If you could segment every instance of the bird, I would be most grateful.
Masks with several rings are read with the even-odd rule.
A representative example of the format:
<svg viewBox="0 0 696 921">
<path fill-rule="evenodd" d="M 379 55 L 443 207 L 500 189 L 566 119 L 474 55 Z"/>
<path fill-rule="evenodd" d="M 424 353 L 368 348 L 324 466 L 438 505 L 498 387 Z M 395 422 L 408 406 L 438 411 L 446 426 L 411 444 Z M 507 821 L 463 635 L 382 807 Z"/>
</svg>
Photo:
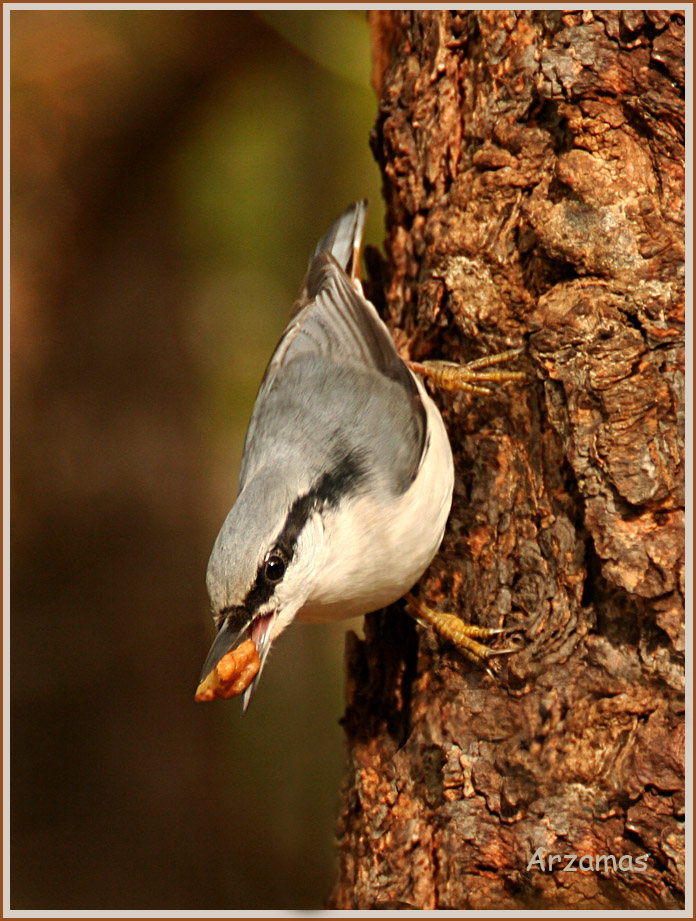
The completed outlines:
<svg viewBox="0 0 696 921">
<path fill-rule="evenodd" d="M 458 617 L 430 609 L 410 592 L 438 552 L 450 510 L 454 485 L 454 463 L 448 435 L 440 412 L 423 383 L 427 375 L 442 387 L 488 393 L 481 381 L 523 379 L 523 372 L 481 369 L 511 360 L 520 350 L 511 350 L 458 367 L 450 362 L 404 362 L 376 308 L 364 295 L 360 279 L 360 250 L 368 202 L 360 199 L 336 218 L 314 249 L 291 318 L 269 362 L 259 388 L 244 442 L 237 497 L 215 540 L 207 569 L 206 582 L 217 633 L 202 668 L 201 683 L 229 652 L 250 639 L 258 649 L 259 670 L 243 692 L 243 713 L 250 703 L 272 644 L 293 621 L 320 623 L 367 614 L 406 597 L 411 615 L 448 637 L 475 661 L 483 663 L 496 651 L 478 641 L 501 631 L 468 625 Z"/>
</svg>

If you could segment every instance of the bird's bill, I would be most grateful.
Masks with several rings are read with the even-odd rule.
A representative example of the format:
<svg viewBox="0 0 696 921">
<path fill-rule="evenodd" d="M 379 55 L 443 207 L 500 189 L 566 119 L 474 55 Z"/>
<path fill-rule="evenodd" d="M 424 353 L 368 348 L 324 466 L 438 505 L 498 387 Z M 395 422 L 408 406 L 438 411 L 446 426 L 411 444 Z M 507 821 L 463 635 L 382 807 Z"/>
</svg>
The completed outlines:
<svg viewBox="0 0 696 921">
<path fill-rule="evenodd" d="M 243 712 L 245 712 L 251 700 L 272 642 L 272 629 L 276 616 L 275 612 L 254 618 L 249 624 L 239 627 L 239 621 L 234 622 L 230 617 L 222 622 L 217 635 L 208 653 L 202 670 L 196 700 L 210 700 L 211 696 L 198 696 L 202 689 L 209 683 L 208 678 L 221 660 L 239 645 L 245 641 L 251 640 L 255 646 L 259 661 L 258 670 L 243 693 Z M 226 694 L 218 692 L 212 696 L 225 697 L 232 696 L 241 692 L 228 689 Z M 213 685 L 217 681 L 213 677 Z"/>
<path fill-rule="evenodd" d="M 233 624 L 228 618 L 221 625 L 204 663 L 199 681 L 203 682 L 204 680 L 216 666 L 221 659 L 243 640 L 245 634 L 247 629 L 246 625 L 240 629 L 237 624 Z"/>
<path fill-rule="evenodd" d="M 272 641 L 272 628 L 278 613 L 272 613 L 255 619 L 250 626 L 249 635 L 257 648 L 260 661 L 260 665 L 257 673 L 243 693 L 242 702 L 242 712 L 245 713 L 249 705 L 261 675 Z"/>
</svg>

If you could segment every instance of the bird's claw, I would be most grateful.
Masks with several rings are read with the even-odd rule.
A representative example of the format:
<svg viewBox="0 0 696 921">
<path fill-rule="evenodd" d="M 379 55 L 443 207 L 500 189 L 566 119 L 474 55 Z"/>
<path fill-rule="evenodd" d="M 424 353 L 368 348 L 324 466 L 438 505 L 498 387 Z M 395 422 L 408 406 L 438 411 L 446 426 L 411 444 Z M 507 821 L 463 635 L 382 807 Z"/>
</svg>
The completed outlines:
<svg viewBox="0 0 696 921">
<path fill-rule="evenodd" d="M 523 348 L 517 348 L 476 359 L 464 365 L 449 361 L 437 360 L 418 362 L 412 361 L 406 362 L 411 370 L 431 379 L 436 386 L 446 390 L 462 390 L 488 396 L 493 391 L 481 382 L 493 382 L 524 381 L 528 379 L 528 375 L 522 371 L 494 370 L 484 370 L 510 361 L 522 354 Z"/>
<path fill-rule="evenodd" d="M 408 592 L 404 597 L 408 604 L 411 616 L 424 627 L 430 627 L 454 644 L 461 653 L 487 671 L 489 675 L 497 680 L 496 676 L 487 664 L 487 660 L 493 657 L 511 654 L 519 651 L 521 646 L 511 646 L 499 648 L 493 648 L 485 645 L 478 640 L 495 636 L 522 632 L 519 627 L 499 628 L 490 628 L 465 623 L 455 614 L 437 611 L 427 606 Z"/>
</svg>

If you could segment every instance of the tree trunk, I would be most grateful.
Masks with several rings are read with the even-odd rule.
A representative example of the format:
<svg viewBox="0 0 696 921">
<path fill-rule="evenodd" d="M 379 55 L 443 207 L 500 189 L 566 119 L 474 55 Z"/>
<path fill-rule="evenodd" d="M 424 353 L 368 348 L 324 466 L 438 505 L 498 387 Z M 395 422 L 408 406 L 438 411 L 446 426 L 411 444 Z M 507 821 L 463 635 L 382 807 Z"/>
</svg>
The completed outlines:
<svg viewBox="0 0 696 921">
<path fill-rule="evenodd" d="M 418 589 L 422 598 L 477 624 L 523 628 L 524 648 L 502 660 L 498 682 L 404 615 L 401 605 L 366 618 L 364 641 L 348 635 L 346 731 L 349 764 L 339 822 L 340 871 L 330 902 L 332 908 L 509 909 L 681 908 L 684 888 L 683 349 L 684 295 L 684 17 L 667 11 L 374 11 L 370 14 L 379 115 L 371 141 L 383 173 L 387 212 L 386 265 L 372 253 L 373 292 L 405 357 L 464 360 L 523 345 L 530 384 L 499 387 L 493 397 L 437 394 L 454 450 L 457 486 L 443 547 Z"/>
</svg>

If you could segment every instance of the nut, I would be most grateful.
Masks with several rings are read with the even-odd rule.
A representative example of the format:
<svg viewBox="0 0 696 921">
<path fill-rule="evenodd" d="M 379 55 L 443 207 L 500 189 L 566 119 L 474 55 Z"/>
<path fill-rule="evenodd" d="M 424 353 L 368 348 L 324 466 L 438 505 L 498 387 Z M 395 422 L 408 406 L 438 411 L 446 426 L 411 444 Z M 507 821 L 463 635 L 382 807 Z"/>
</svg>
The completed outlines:
<svg viewBox="0 0 696 921">
<path fill-rule="evenodd" d="M 248 687 L 260 669 L 260 661 L 256 644 L 251 640 L 246 640 L 222 657 L 214 668 L 198 686 L 195 696 L 196 702 L 205 702 L 217 699 L 228 699 L 244 692 Z"/>
</svg>

